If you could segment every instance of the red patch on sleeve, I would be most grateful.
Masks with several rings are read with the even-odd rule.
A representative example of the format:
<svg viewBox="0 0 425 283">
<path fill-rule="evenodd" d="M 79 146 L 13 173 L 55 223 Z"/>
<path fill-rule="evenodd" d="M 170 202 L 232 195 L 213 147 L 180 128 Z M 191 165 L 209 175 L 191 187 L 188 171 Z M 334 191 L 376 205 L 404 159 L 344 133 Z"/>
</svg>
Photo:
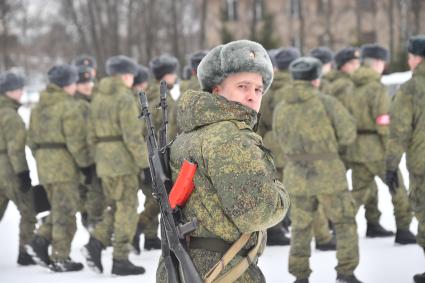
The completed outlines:
<svg viewBox="0 0 425 283">
<path fill-rule="evenodd" d="M 376 119 L 376 124 L 379 125 L 389 125 L 390 123 L 390 115 L 386 114 L 385 114 L 378 116 Z"/>
</svg>

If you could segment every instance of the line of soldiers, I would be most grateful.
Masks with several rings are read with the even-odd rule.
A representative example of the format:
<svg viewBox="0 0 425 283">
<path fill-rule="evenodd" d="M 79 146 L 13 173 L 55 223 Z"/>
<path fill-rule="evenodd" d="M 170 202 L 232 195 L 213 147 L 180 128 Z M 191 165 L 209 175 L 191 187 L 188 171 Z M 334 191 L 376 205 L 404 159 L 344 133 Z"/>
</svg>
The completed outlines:
<svg viewBox="0 0 425 283">
<path fill-rule="evenodd" d="M 307 282 L 311 272 L 308 261 L 311 252 L 309 243 L 314 234 L 317 250 L 337 250 L 337 282 L 360 282 L 354 275 L 359 256 L 355 215 L 361 205 L 366 207 L 367 237 L 386 237 L 395 235 L 379 224 L 378 194 L 374 176 L 380 177 L 390 187 L 397 229 L 394 241 L 399 244 L 419 243 L 424 249 L 424 207 L 422 178 L 425 174 L 422 156 L 424 143 L 421 114 L 423 110 L 423 71 L 425 52 L 425 36 L 416 36 L 409 41 L 409 64 L 414 73 L 412 80 L 402 86 L 393 103 L 379 81 L 389 57 L 387 49 L 375 44 L 364 45 L 360 50 L 352 47 L 342 49 L 334 56 L 330 50 L 323 47 L 312 50 L 309 57 L 300 57 L 300 52 L 294 48 L 271 50 L 268 55 L 275 68 L 269 93 L 262 98 L 258 134 L 263 137 L 264 146 L 273 153 L 277 169 L 274 178 L 283 182 L 291 197 L 292 238 L 288 271 L 297 278 L 295 282 Z M 177 80 L 178 60 L 168 54 L 152 59 L 149 66 L 155 80 L 149 81 L 149 70 L 123 55 L 110 57 L 105 64 L 108 77 L 96 82 L 96 60 L 87 56 L 77 58 L 72 65 L 56 65 L 48 71 L 49 84 L 32 111 L 28 133 L 17 111 L 24 84 L 23 78 L 11 72 L 0 75 L 0 128 L 2 137 L 0 141 L 1 195 L 0 209 L 3 213 L 8 200 L 15 202 L 21 215 L 19 258 L 18 263 L 24 265 L 38 263 L 58 272 L 82 270 L 83 265 L 69 258 L 70 245 L 76 230 L 75 215 L 78 210 L 90 232 L 89 242 L 81 249 L 89 267 L 102 273 L 101 253 L 108 246 L 113 245 L 113 260 L 112 273 L 119 275 L 144 274 L 145 268 L 132 264 L 128 259 L 131 244 L 139 254 L 140 233 L 145 233 L 145 249 L 159 249 L 161 244 L 157 234 L 159 209 L 151 194 L 151 183 L 144 140 L 144 125 L 135 118 L 138 114 L 136 93 L 143 90 L 147 92 L 155 125 L 158 129 L 162 118 L 155 108 L 159 101 L 159 81 L 164 79 L 171 90 Z M 30 147 L 36 160 L 40 183 L 44 185 L 51 207 L 51 213 L 34 234 L 35 214 L 31 197 L 31 181 L 24 151 L 25 143 Z M 190 67 L 191 79 L 181 83 L 182 93 L 192 93 L 185 90 L 222 91 L 202 84 L 222 75 L 217 73 L 198 74 L 198 65 L 204 61 L 216 68 L 211 58 L 215 52 L 197 52 L 191 58 Z M 177 109 L 186 107 L 184 96 L 177 102 L 168 96 L 170 116 L 170 137 L 194 130 L 185 123 L 184 114 Z M 285 220 L 268 229 L 267 245 L 284 245 L 291 241 L 285 236 L 289 221 Z M 402 152 L 406 152 L 411 184 L 409 201 L 398 167 Z M 140 187 L 146 196 L 144 212 L 137 215 L 137 192 Z M 419 221 L 418 238 L 409 231 L 413 210 Z M 353 191 L 349 192 L 345 174 L 350 168 L 352 172 Z M 415 276 L 415 282 L 425 282 L 423 274 Z M 224 223 L 210 223 L 208 231 Z M 213 113 L 203 112 L 210 119 Z"/>
</svg>

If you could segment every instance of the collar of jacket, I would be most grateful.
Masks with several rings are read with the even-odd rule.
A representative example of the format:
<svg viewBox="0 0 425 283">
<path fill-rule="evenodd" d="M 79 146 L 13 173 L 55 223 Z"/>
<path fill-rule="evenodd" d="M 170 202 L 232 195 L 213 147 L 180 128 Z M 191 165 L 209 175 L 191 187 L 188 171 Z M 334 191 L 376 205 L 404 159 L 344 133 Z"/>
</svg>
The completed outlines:
<svg viewBox="0 0 425 283">
<path fill-rule="evenodd" d="M 98 91 L 101 95 L 119 95 L 127 92 L 131 93 L 131 88 L 127 87 L 122 79 L 118 76 L 109 76 L 111 77 L 106 77 L 101 80 L 99 84 Z"/>
<path fill-rule="evenodd" d="M 417 66 L 413 73 L 413 76 L 425 76 L 425 58 L 423 58 L 422 62 Z"/>
<path fill-rule="evenodd" d="M 356 85 L 361 86 L 369 83 L 374 81 L 380 83 L 380 78 L 381 76 L 375 71 L 371 68 L 362 66 L 354 72 L 352 73 L 351 77 L 353 81 Z"/>
<path fill-rule="evenodd" d="M 285 102 L 288 103 L 301 103 L 310 99 L 317 96 L 319 92 L 311 83 L 310 81 L 298 80 L 294 80 L 292 84 L 286 89 L 285 90 L 282 97 Z"/>
<path fill-rule="evenodd" d="M 179 126 L 184 132 L 188 132 L 204 126 L 219 122 L 235 120 L 245 122 L 252 130 L 257 121 L 257 112 L 237 102 L 230 101 L 219 95 L 208 92 L 189 90 L 183 94 L 179 100 L 177 108 L 177 119 Z"/>
<path fill-rule="evenodd" d="M 73 97 L 67 93 L 61 88 L 60 87 L 53 84 L 48 84 L 50 85 L 47 85 L 46 89 L 40 93 L 39 105 L 49 105 L 54 104 L 61 101 L 74 99 L 73 98 Z"/>
<path fill-rule="evenodd" d="M 15 110 L 16 112 L 19 107 L 20 107 L 20 103 L 19 103 L 11 98 L 5 95 L 0 95 L 0 108 L 10 108 Z"/>
<path fill-rule="evenodd" d="M 91 102 L 92 98 L 92 96 L 85 95 L 79 92 L 76 92 L 76 94 L 74 96 L 75 99 L 80 100 L 80 99 L 88 102 Z"/>
</svg>

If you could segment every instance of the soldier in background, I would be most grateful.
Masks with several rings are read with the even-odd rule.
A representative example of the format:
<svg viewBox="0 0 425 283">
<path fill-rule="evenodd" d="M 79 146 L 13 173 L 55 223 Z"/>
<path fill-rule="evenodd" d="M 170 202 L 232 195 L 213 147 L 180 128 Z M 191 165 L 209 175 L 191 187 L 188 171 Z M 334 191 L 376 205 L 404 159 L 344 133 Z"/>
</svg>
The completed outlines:
<svg viewBox="0 0 425 283">
<path fill-rule="evenodd" d="M 97 176 L 94 168 L 93 167 L 92 178 L 90 185 L 84 184 L 84 177 L 79 184 L 81 204 L 80 210 L 82 218 L 82 222 L 85 227 L 91 229 L 99 222 L 101 221 L 104 208 L 104 198 L 100 180 Z M 77 101 L 77 106 L 83 115 L 84 121 L 83 125 L 86 138 L 88 134 L 88 130 L 87 126 L 89 121 L 90 109 L 90 104 L 92 99 L 94 84 L 94 80 L 92 68 L 87 65 L 77 66 L 78 70 L 78 79 L 76 83 L 77 89 L 76 93 L 74 96 Z M 94 148 L 90 148 L 91 159 L 94 160 Z"/>
<path fill-rule="evenodd" d="M 20 105 L 20 100 L 23 93 L 24 81 L 23 77 L 12 72 L 8 71 L 0 75 L 0 136 L 3 137 L 0 141 L 0 206 L 6 209 L 9 199 L 15 204 L 21 216 L 19 230 L 19 253 L 17 263 L 24 266 L 36 264 L 31 256 L 26 252 L 25 247 L 33 237 L 36 221 L 31 190 L 31 180 L 25 153 L 26 131 L 24 123 L 17 111 Z M 3 217 L 4 209 L 0 214 L 0 219 Z"/>
<path fill-rule="evenodd" d="M 410 199 L 415 215 L 418 220 L 418 230 L 417 241 L 420 247 L 425 251 L 425 145 L 425 118 L 424 114 L 425 108 L 425 35 L 410 37 L 408 45 L 408 61 L 410 68 L 413 72 L 413 78 L 404 84 L 396 95 L 393 103 L 391 107 L 391 118 L 390 133 L 386 155 L 386 175 L 385 182 L 390 188 L 392 187 L 396 190 L 405 189 L 399 186 L 402 180 L 398 179 L 398 167 L 403 153 L 407 152 L 407 168 L 409 172 L 410 182 Z M 417 283 L 425 283 L 425 273 L 414 275 L 414 281 Z"/>
<path fill-rule="evenodd" d="M 207 52 L 205 51 L 198 51 L 200 52 L 193 53 L 190 57 L 189 61 L 190 65 L 190 69 L 191 73 L 190 80 L 181 82 L 180 89 L 181 94 L 182 94 L 188 90 L 192 89 L 193 90 L 199 90 L 200 88 L 199 82 L 197 78 L 197 70 L 198 66 L 202 59 L 206 56 Z"/>
<path fill-rule="evenodd" d="M 40 183 L 45 187 L 51 207 L 51 211 L 45 223 L 40 226 L 35 237 L 27 247 L 30 254 L 42 265 L 47 265 L 54 272 L 77 271 L 83 269 L 83 265 L 72 260 L 69 255 L 72 241 L 76 230 L 76 219 L 75 215 L 78 209 L 79 198 L 78 189 L 81 172 L 85 177 L 88 184 L 93 170 L 93 162 L 90 156 L 83 125 L 84 117 L 77 107 L 77 103 L 73 96 L 76 91 L 76 83 L 78 76 L 76 67 L 68 65 L 58 65 L 51 68 L 48 73 L 49 85 L 40 95 L 39 104 L 31 111 L 30 125 L 28 135 L 28 144 L 32 151 L 36 161 Z M 48 252 L 48 245 L 52 243 L 52 253 L 50 258 Z"/>
<path fill-rule="evenodd" d="M 147 67 L 140 65 L 138 65 L 137 72 L 136 76 L 134 78 L 133 87 L 132 87 L 135 93 L 137 94 L 142 91 L 146 91 L 148 89 L 149 85 L 149 70 Z M 136 95 L 136 96 L 138 100 L 138 96 Z"/>
<path fill-rule="evenodd" d="M 103 273 L 103 266 L 101 260 L 102 250 L 112 242 L 113 246 L 113 257 L 112 274 L 119 275 L 135 275 L 144 273 L 145 269 L 130 262 L 128 257 L 131 243 L 135 233 L 137 223 L 138 191 L 138 175 L 142 169 L 148 167 L 148 158 L 138 119 L 138 110 L 134 100 L 132 89 L 134 78 L 137 72 L 137 64 L 131 59 L 122 55 L 109 58 L 106 63 L 106 71 L 109 76 L 100 81 L 98 91 L 94 97 L 90 107 L 89 129 L 88 138 L 90 146 L 95 147 L 95 159 L 97 175 L 101 178 L 106 205 L 101 222 L 96 225 L 90 236 L 89 242 L 83 247 L 82 251 L 87 261 L 88 266 L 97 272 Z"/>
<path fill-rule="evenodd" d="M 81 55 L 79 56 L 73 60 L 73 65 L 77 66 L 78 67 L 83 66 L 87 68 L 90 70 L 91 77 L 94 83 L 97 83 L 96 79 L 97 73 L 97 62 L 95 58 L 89 55 Z"/>
<path fill-rule="evenodd" d="M 326 89 L 326 87 L 328 83 L 328 78 L 329 78 L 333 77 L 336 71 L 336 70 L 333 69 L 334 53 L 327 47 L 323 46 L 312 49 L 310 52 L 310 56 L 316 58 L 320 60 L 322 64 L 322 71 L 321 84 L 320 88 L 321 90 Z"/>
<path fill-rule="evenodd" d="M 199 225 L 188 239 L 190 255 L 202 279 L 212 267 L 217 264 L 219 276 L 235 276 L 232 281 L 237 282 L 251 283 L 265 282 L 265 278 L 257 264 L 257 260 L 265 245 L 264 230 L 282 220 L 289 206 L 289 198 L 281 183 L 275 179 L 275 170 L 272 157 L 262 144 L 261 137 L 253 131 L 262 98 L 269 88 L 273 78 L 273 69 L 270 59 L 262 46 L 252 41 L 240 40 L 217 46 L 205 56 L 198 67 L 198 77 L 202 91 L 191 90 L 183 94 L 178 103 L 178 118 L 179 126 L 183 131 L 171 145 L 170 163 L 174 180 L 183 162 L 187 158 L 199 165 L 194 178 L 195 189 L 182 211 L 185 219 L 196 217 Z M 218 264 L 222 256 L 239 239 L 240 249 L 231 248 L 236 254 L 226 266 Z M 167 282 L 167 274 L 164 263 L 161 259 L 157 271 L 157 282 Z M 213 282 L 214 278 L 207 276 L 207 282 Z M 239 269 L 233 267 L 240 263 L 243 267 Z"/>
<path fill-rule="evenodd" d="M 356 202 L 357 208 L 373 200 L 374 205 L 377 204 L 378 194 L 375 175 L 385 181 L 385 153 L 390 123 L 389 110 L 391 101 L 386 89 L 379 81 L 390 55 L 386 49 L 376 44 L 363 45 L 361 52 L 361 58 L 363 66 L 350 75 L 354 83 L 354 89 L 347 97 L 345 105 L 348 110 L 356 120 L 357 132 L 357 137 L 354 143 L 347 147 L 346 158 L 349 167 L 352 171 L 353 196 Z M 395 242 L 401 244 L 411 244 L 416 242 L 415 236 L 408 230 L 413 216 L 408 200 L 406 190 L 401 181 L 398 188 L 390 188 L 394 210 L 397 230 Z M 394 234 L 385 231 L 379 223 L 380 212 L 376 209 L 374 214 L 367 217 L 367 229 L 366 236 L 371 237 L 390 236 Z M 402 178 L 399 171 L 399 178 Z"/>
<path fill-rule="evenodd" d="M 338 264 L 336 268 L 337 272 L 337 282 L 346 283 L 360 283 L 353 273 L 359 262 L 357 227 L 355 220 L 355 209 L 352 197 L 349 191 L 346 179 L 345 168 L 338 155 L 338 146 L 350 144 L 354 140 L 356 135 L 355 122 L 344 107 L 335 99 L 329 96 L 321 94 L 318 90 L 320 86 L 321 64 L 318 59 L 310 57 L 303 57 L 293 62 L 290 67 L 294 81 L 288 90 L 283 93 L 282 101 L 275 110 L 273 125 L 273 131 L 287 159 L 284 172 L 283 183 L 287 187 L 291 197 L 291 217 L 292 221 L 291 240 L 291 246 L 289 260 L 289 272 L 295 276 L 297 283 L 308 283 L 311 271 L 309 267 L 310 245 L 312 236 L 313 220 L 320 204 L 334 225 L 337 239 L 336 243 Z"/>
</svg>

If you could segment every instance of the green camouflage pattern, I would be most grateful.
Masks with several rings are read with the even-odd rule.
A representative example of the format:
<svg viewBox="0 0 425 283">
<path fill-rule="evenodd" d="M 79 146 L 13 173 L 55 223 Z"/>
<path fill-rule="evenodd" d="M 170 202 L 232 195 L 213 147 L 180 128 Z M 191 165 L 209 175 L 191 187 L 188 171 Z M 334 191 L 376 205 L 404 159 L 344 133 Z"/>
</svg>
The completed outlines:
<svg viewBox="0 0 425 283">
<path fill-rule="evenodd" d="M 103 177 L 102 181 L 107 207 L 104 212 L 102 221 L 95 226 L 92 236 L 102 242 L 104 246 L 109 246 L 112 239 L 113 251 L 113 258 L 120 260 L 128 259 L 130 244 L 136 231 L 137 221 L 137 215 L 138 199 L 137 197 L 138 183 L 137 175 L 126 175 L 115 177 Z"/>
<path fill-rule="evenodd" d="M 354 84 L 349 74 L 345 73 L 341 71 L 332 70 L 331 72 L 325 75 L 322 79 L 321 87 L 320 88 L 322 93 L 332 96 L 336 98 L 344 105 L 346 105 L 346 101 L 348 97 L 352 92 L 354 88 Z"/>
<path fill-rule="evenodd" d="M 357 227 L 355 220 L 355 207 L 354 202 L 348 190 L 343 192 L 330 194 L 319 194 L 315 196 L 300 196 L 302 195 L 291 196 L 291 218 L 292 222 L 291 239 L 291 245 L 288 266 L 289 264 L 289 272 L 298 279 L 308 278 L 312 271 L 309 266 L 309 259 L 311 255 L 311 243 L 313 226 L 313 222 L 318 210 L 318 206 L 322 206 L 326 215 L 327 215 L 334 225 L 336 237 L 337 249 L 336 255 L 338 263 L 335 269 L 339 274 L 352 275 L 359 262 L 359 253 Z"/>
<path fill-rule="evenodd" d="M 312 162 L 287 160 L 284 172 L 283 180 L 291 195 L 303 195 L 331 194 L 337 191 L 344 192 L 347 188 L 345 168 L 341 160 L 336 156 L 340 147 L 352 143 L 356 135 L 355 122 L 341 103 L 331 96 L 320 94 L 318 90 L 314 89 L 310 82 L 302 81 L 295 81 L 292 86 L 285 91 L 285 97 L 275 110 L 273 124 L 273 131 L 280 145 L 285 156 L 301 154 L 327 154 L 337 157 L 324 160 L 317 160 Z"/>
<path fill-rule="evenodd" d="M 368 223 L 379 224 L 380 215 L 381 215 L 377 207 L 378 203 L 378 189 L 375 180 L 375 175 L 382 179 L 380 180 L 385 180 L 385 163 L 381 161 L 376 162 L 360 163 L 351 163 L 350 166 L 352 170 L 352 181 L 353 189 L 351 193 L 356 203 L 357 211 L 361 205 L 365 205 L 366 213 L 366 219 Z M 391 193 L 397 230 L 398 229 L 408 230 L 412 219 L 412 211 L 408 199 L 406 188 L 404 187 L 403 178 L 399 170 L 398 174 L 399 182 L 399 187 L 396 188 L 395 193 Z"/>
<path fill-rule="evenodd" d="M 336 269 L 339 274 L 351 275 L 358 264 L 359 260 L 357 228 L 355 220 L 355 207 L 354 202 L 348 190 L 345 173 L 345 168 L 338 156 L 338 147 L 348 145 L 355 139 L 356 133 L 354 120 L 340 102 L 333 97 L 322 94 L 307 81 L 294 81 L 291 87 L 286 90 L 282 101 L 275 109 L 273 124 L 273 130 L 284 153 L 288 157 L 283 180 L 285 187 L 287 187 L 293 202 L 291 209 L 292 228 L 291 233 L 291 246 L 289 260 L 289 272 L 298 279 L 308 278 L 311 272 L 309 265 L 309 259 L 311 254 L 310 245 L 313 234 L 314 223 L 319 212 L 319 206 L 323 207 L 324 213 L 331 220 L 335 227 L 337 244 L 337 256 L 338 262 Z M 306 158 L 324 154 L 319 158 L 310 160 Z M 299 155 L 301 159 L 294 159 L 295 155 Z"/>
<path fill-rule="evenodd" d="M 26 132 L 24 123 L 17 112 L 19 104 L 5 95 L 0 95 L 0 187 L 0 220 L 2 217 L 10 199 L 16 205 L 21 216 L 19 228 L 19 249 L 23 252 L 25 245 L 32 239 L 36 221 L 31 192 L 23 193 L 20 188 L 20 182 L 16 175 L 28 169 L 25 153 Z"/>
<path fill-rule="evenodd" d="M 139 215 L 138 224 L 142 227 L 142 231 L 147 239 L 152 239 L 158 236 L 159 217 L 160 209 L 157 201 L 153 198 L 151 186 L 143 184 L 140 186 L 145 197 L 144 207 L 143 211 Z"/>
<path fill-rule="evenodd" d="M 314 217 L 312 225 L 313 225 L 313 234 L 317 245 L 318 244 L 323 244 L 327 243 L 332 240 L 332 235 L 330 231 L 328 218 L 325 213 L 324 209 L 322 205 L 319 205 L 316 213 Z"/>
<path fill-rule="evenodd" d="M 81 173 L 80 179 L 80 183 L 79 187 L 81 203 L 80 206 L 80 212 L 86 212 L 88 216 L 87 220 L 89 225 L 93 226 L 101 220 L 104 208 L 104 198 L 100 179 L 96 176 L 96 172 L 94 172 L 90 185 L 84 184 L 85 177 Z M 74 96 L 77 102 L 77 106 L 79 110 L 82 114 L 84 119 L 84 123 L 82 126 L 84 129 L 86 137 L 87 137 L 90 112 L 90 104 L 93 96 L 88 96 L 77 92 Z M 90 158 L 94 161 L 94 151 L 95 149 L 92 145 L 90 148 Z"/>
<path fill-rule="evenodd" d="M 371 162 L 385 159 L 385 146 L 389 131 L 389 125 L 377 125 L 376 120 L 380 115 L 389 114 L 390 100 L 385 87 L 380 82 L 380 75 L 370 68 L 365 67 L 361 67 L 351 75 L 355 86 L 352 92 L 348 97 L 344 104 L 347 109 L 356 120 L 356 124 L 358 133 L 357 137 L 354 143 L 347 148 L 346 159 L 351 162 Z M 371 133 L 363 134 L 358 131 L 365 131 L 375 131 L 376 134 Z"/>
<path fill-rule="evenodd" d="M 125 86 L 121 78 L 117 77 L 108 77 L 101 80 L 98 91 L 94 97 L 90 107 L 90 111 L 88 139 L 90 145 L 95 147 L 95 160 L 97 173 L 99 177 L 113 177 L 127 175 L 135 175 L 139 173 L 141 169 L 148 167 L 148 159 L 146 146 L 140 128 L 140 123 L 138 119 L 139 112 L 137 106 L 134 102 L 133 94 L 131 89 Z M 105 142 L 99 140 L 107 137 L 114 137 L 120 140 Z"/>
<path fill-rule="evenodd" d="M 37 170 L 40 182 L 44 185 L 47 184 L 61 182 L 72 182 L 79 179 L 80 174 L 79 167 L 86 167 L 93 163 L 90 157 L 89 148 L 86 141 L 85 129 L 81 126 L 84 122 L 83 116 L 79 110 L 75 99 L 69 95 L 62 89 L 54 85 L 48 85 L 45 91 L 41 92 L 39 102 L 31 112 L 30 123 L 27 142 L 32 151 L 37 163 Z M 48 143 L 56 143 L 63 144 L 65 148 L 39 148 L 39 144 L 45 144 Z"/>
<path fill-rule="evenodd" d="M 188 91 L 180 98 L 177 113 L 179 127 L 184 131 L 176 139 L 171 147 L 171 158 L 170 162 L 174 180 L 185 158 L 199 164 L 194 178 L 195 188 L 191 196 L 183 209 L 183 216 L 187 219 L 194 217 L 198 218 L 199 227 L 190 235 L 196 237 L 212 237 L 221 239 L 229 243 L 233 243 L 244 233 L 253 232 L 266 229 L 280 222 L 286 213 L 289 206 L 288 194 L 280 182 L 274 179 L 275 170 L 273 161 L 269 152 L 264 147 L 260 136 L 253 132 L 252 127 L 257 123 L 257 112 L 238 103 L 229 101 L 223 97 L 206 92 Z M 218 261 L 222 254 L 202 249 L 193 249 L 189 252 L 200 275 L 204 276 L 209 269 Z M 248 269 L 236 282 L 265 282 L 264 277 L 256 264 L 252 264 Z M 164 266 L 160 263 L 157 273 L 157 282 L 165 282 L 166 273 Z M 252 235 L 245 248 L 252 248 L 256 241 L 256 235 Z M 225 271 L 236 264 L 240 258 L 236 257 L 230 263 L 229 267 Z"/>
<path fill-rule="evenodd" d="M 196 75 L 192 75 L 190 79 L 191 80 L 181 81 L 180 82 L 180 93 L 182 94 L 189 90 L 197 90 L 195 91 L 201 90 L 201 88 L 200 84 Z"/>
<path fill-rule="evenodd" d="M 51 260 L 66 260 L 70 255 L 71 244 L 76 231 L 76 219 L 75 215 L 78 209 L 79 200 L 78 189 L 78 182 L 61 182 L 44 185 L 51 206 L 51 210 L 47 219 L 38 229 L 37 234 L 46 239 L 52 243 L 52 247 Z"/>
<path fill-rule="evenodd" d="M 390 135 L 388 143 L 387 158 L 387 169 L 392 170 L 397 169 L 403 153 L 406 152 L 406 159 L 410 180 L 410 199 L 415 215 L 418 220 L 418 227 L 417 242 L 421 247 L 425 247 L 425 188 L 424 184 L 425 176 L 425 118 L 423 114 L 425 107 L 425 60 L 418 65 L 413 73 L 413 77 L 401 87 L 394 99 L 391 109 L 391 118 Z"/>
</svg>

